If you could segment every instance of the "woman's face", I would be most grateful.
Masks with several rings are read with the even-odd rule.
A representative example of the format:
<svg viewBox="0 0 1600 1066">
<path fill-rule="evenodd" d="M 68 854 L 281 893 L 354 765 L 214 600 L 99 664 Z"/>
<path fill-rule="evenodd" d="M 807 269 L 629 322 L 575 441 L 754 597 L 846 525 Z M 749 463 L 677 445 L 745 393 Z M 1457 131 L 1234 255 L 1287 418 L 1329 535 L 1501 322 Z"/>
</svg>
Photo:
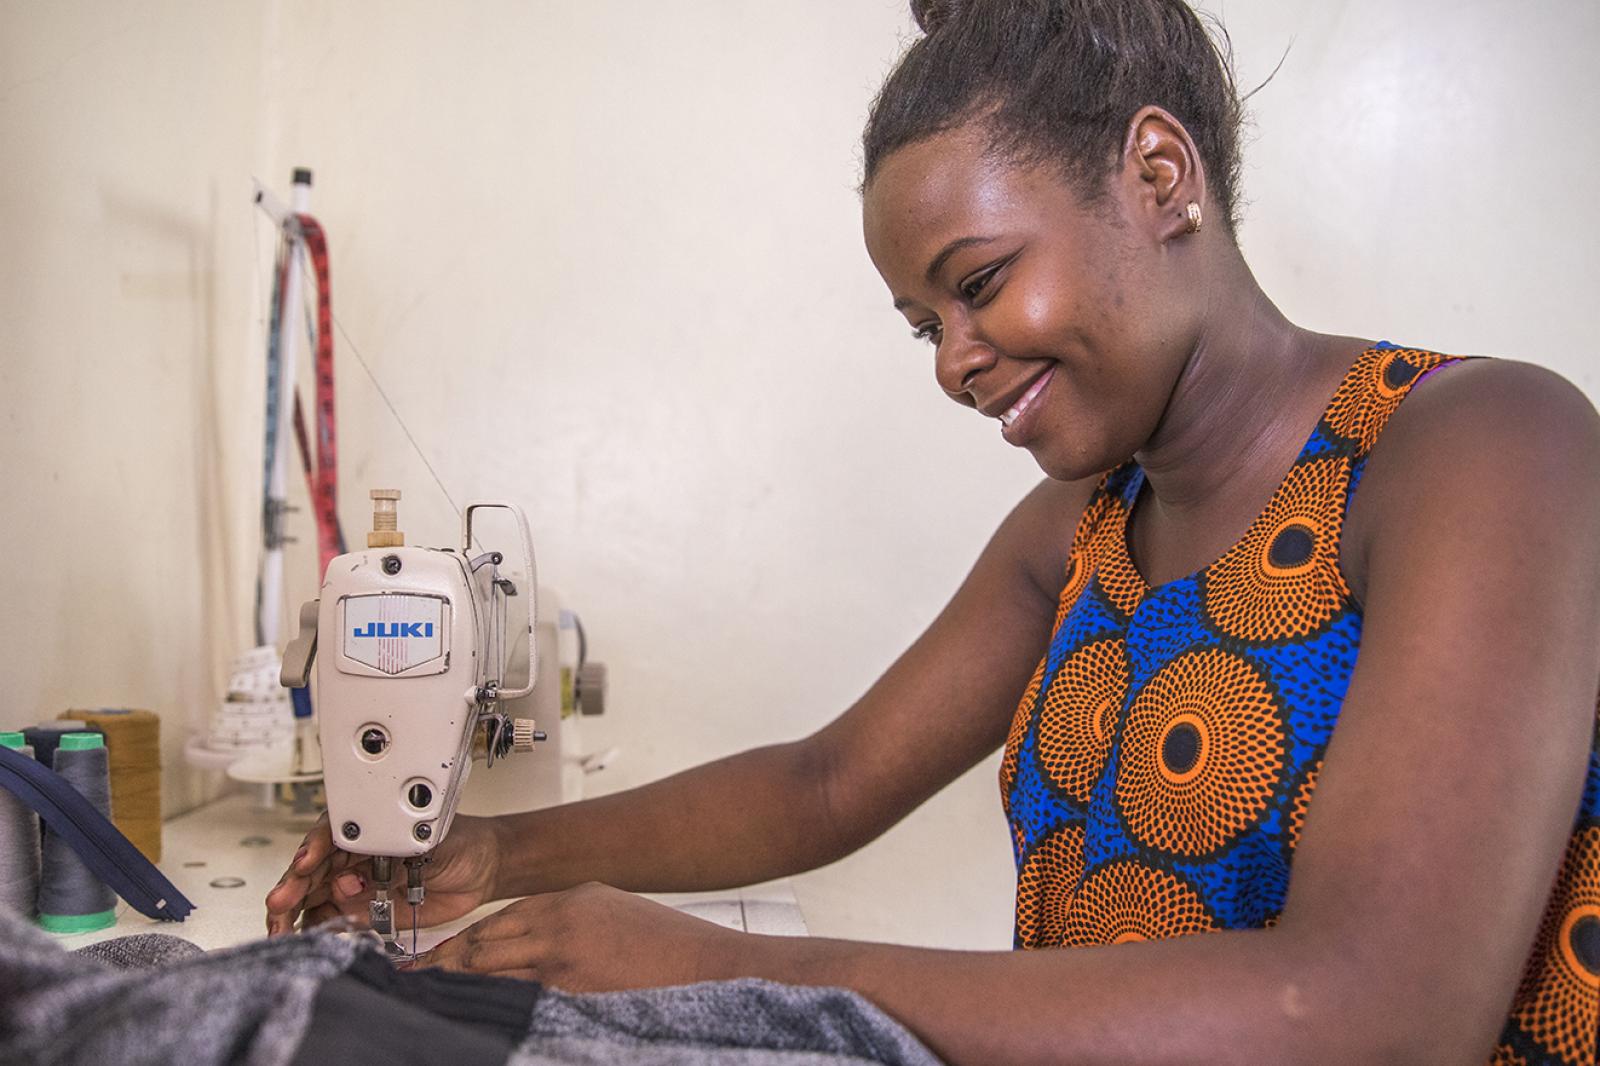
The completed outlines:
<svg viewBox="0 0 1600 1066">
<path fill-rule="evenodd" d="M 869 254 L 911 327 L 935 346 L 935 375 L 948 396 L 995 420 L 1006 441 L 1029 450 L 1046 474 L 1065 481 L 1095 475 L 1129 458 L 1152 438 L 1193 343 L 1193 323 L 1179 306 L 1194 302 L 1179 295 L 1164 245 L 1146 226 L 1134 198 L 1140 185 L 1111 174 L 1104 201 L 1089 206 L 1050 168 L 1015 166 L 989 156 L 980 130 L 968 125 L 899 149 L 881 164 L 864 197 L 864 231 Z"/>
</svg>

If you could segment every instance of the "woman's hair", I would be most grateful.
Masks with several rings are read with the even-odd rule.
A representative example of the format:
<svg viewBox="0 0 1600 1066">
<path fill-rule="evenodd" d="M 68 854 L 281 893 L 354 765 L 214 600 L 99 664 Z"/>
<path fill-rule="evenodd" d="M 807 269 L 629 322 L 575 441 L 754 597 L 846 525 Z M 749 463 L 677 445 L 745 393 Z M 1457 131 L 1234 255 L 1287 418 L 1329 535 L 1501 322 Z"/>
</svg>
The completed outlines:
<svg viewBox="0 0 1600 1066">
<path fill-rule="evenodd" d="M 873 102 L 864 134 L 864 185 L 870 183 L 884 159 L 897 149 L 981 117 L 993 150 L 1018 163 L 1054 163 L 1090 203 L 1100 199 L 1106 178 L 1119 157 L 1128 122 L 1142 106 L 1159 105 L 1181 121 L 1198 147 L 1212 194 L 1223 210 L 1230 234 L 1236 226 L 1241 106 L 1231 71 L 1231 52 L 1225 31 L 1217 24 L 1215 39 L 1185 0 L 911 0 L 912 14 L 924 34 L 902 56 Z"/>
</svg>

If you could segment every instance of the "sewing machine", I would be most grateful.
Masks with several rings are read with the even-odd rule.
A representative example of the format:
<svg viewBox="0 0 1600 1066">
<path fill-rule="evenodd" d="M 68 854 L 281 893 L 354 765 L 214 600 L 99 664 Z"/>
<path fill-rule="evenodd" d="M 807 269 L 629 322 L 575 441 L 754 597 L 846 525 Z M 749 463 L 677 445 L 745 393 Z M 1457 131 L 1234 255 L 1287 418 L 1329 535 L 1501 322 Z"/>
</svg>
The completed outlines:
<svg viewBox="0 0 1600 1066">
<path fill-rule="evenodd" d="M 314 660 L 317 668 L 317 713 L 328 812 L 334 843 L 347 852 L 371 856 L 375 892 L 370 923 L 394 956 L 408 955 L 396 943 L 391 885 L 396 858 L 403 864 L 415 946 L 416 913 L 424 898 L 423 870 L 431 852 L 447 834 L 478 744 L 489 768 L 512 753 L 529 751 L 546 738 L 531 719 L 510 717 L 502 704 L 533 692 L 540 670 L 535 566 L 526 515 L 514 503 L 476 502 L 465 508 L 461 548 L 406 547 L 397 523 L 398 490 L 373 490 L 374 516 L 367 549 L 335 557 L 326 569 L 320 598 L 301 607 L 299 636 L 286 649 L 281 680 L 286 687 L 306 687 Z M 474 513 L 502 509 L 514 518 L 528 577 L 521 587 L 503 574 L 504 553 L 477 545 L 473 529 Z M 516 688 L 507 685 L 508 643 L 526 643 L 526 681 Z M 507 601 L 514 596 L 526 602 L 526 623 L 508 634 Z"/>
</svg>

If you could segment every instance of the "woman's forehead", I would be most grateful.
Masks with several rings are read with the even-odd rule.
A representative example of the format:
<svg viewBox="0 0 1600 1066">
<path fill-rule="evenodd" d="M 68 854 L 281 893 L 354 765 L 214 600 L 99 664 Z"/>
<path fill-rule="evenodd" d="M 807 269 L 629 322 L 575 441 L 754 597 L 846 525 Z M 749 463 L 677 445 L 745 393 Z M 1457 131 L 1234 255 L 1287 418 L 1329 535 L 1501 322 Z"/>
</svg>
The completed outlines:
<svg viewBox="0 0 1600 1066">
<path fill-rule="evenodd" d="M 980 133 L 968 125 L 899 148 L 882 162 L 863 196 L 863 221 L 868 250 L 883 269 L 893 260 L 895 268 L 921 270 L 925 263 L 901 261 L 928 258 L 948 241 L 968 237 L 995 237 L 1041 224 L 1060 224 L 1058 212 L 1075 198 L 1065 192 L 1064 182 L 1047 168 L 1013 164 L 995 154 Z"/>
<path fill-rule="evenodd" d="M 979 138 L 964 128 L 941 133 L 902 147 L 883 160 L 866 191 L 864 206 L 869 217 L 891 224 L 912 220 L 925 224 L 932 220 L 982 209 L 994 196 L 998 169 Z"/>
</svg>

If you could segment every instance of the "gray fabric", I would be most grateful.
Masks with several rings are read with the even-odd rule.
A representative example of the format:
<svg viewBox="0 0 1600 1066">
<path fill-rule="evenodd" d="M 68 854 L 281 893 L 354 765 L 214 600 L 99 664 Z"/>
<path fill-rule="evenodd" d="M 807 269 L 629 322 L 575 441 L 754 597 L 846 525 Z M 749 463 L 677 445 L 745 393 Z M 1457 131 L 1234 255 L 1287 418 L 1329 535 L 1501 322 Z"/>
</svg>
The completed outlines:
<svg viewBox="0 0 1600 1066">
<path fill-rule="evenodd" d="M 580 995 L 547 989 L 534 1010 L 529 1037 L 510 1061 L 515 1066 L 586 1066 L 625 1062 L 648 1066 L 711 1063 L 728 1066 L 805 1066 L 848 1063 L 887 1063 L 896 1066 L 938 1066 L 939 1061 L 910 1033 L 861 996 L 843 989 L 794 986 L 749 979 L 659 989 Z"/>
<path fill-rule="evenodd" d="M 205 954 L 202 948 L 179 937 L 153 933 L 130 935 L 96 943 L 77 950 L 76 955 L 95 959 L 117 969 L 132 970 L 157 968 Z"/>
<path fill-rule="evenodd" d="M 370 940 L 318 933 L 255 942 L 208 954 L 176 938 L 149 934 L 70 954 L 21 917 L 0 911 L 0 1064 L 119 1066 L 166 1063 L 286 1066 L 300 1048 L 318 992 L 363 953 L 382 954 Z M 708 1063 L 718 1066 L 813 1066 L 876 1062 L 900 1066 L 938 1066 L 938 1060 L 901 1026 L 853 992 L 747 980 L 628 992 L 573 996 L 548 988 L 541 993 L 529 1018 L 528 1035 L 508 1061 L 511 1066 L 586 1066 L 624 1062 L 650 1066 Z"/>
<path fill-rule="evenodd" d="M 66 953 L 44 933 L 16 915 L 0 913 L 0 1063 L 102 1066 L 233 1063 L 249 1066 L 278 1066 L 292 1058 L 307 1021 L 313 999 L 324 980 L 344 970 L 361 944 L 323 933 L 254 943 L 155 968 L 114 969 L 95 957 Z"/>
</svg>

